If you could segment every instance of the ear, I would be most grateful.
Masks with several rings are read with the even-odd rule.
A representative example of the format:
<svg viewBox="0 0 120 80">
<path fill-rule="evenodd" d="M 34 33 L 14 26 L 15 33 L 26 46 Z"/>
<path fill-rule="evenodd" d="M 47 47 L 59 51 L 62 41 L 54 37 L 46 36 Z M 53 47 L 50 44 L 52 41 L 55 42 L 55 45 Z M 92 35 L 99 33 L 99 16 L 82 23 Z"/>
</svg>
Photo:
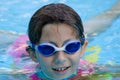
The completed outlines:
<svg viewBox="0 0 120 80">
<path fill-rule="evenodd" d="M 33 49 L 29 46 L 25 48 L 27 49 L 26 50 L 31 58 L 32 58 L 33 61 L 37 62 L 37 59 L 35 54 L 35 50 Z"/>
<path fill-rule="evenodd" d="M 82 57 L 88 44 L 88 41 L 86 39 L 85 41 L 81 48 L 81 56 L 79 57 Z"/>
</svg>

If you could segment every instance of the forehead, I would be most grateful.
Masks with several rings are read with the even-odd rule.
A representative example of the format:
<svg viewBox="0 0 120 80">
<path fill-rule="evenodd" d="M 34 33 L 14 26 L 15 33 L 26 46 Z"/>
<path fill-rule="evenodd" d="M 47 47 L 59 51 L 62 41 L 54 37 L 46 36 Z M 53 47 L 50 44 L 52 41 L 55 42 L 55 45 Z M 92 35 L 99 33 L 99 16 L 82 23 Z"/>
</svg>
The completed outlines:
<svg viewBox="0 0 120 80">
<path fill-rule="evenodd" d="M 68 39 L 73 39 L 74 38 L 75 39 L 77 37 L 75 29 L 71 26 L 67 24 L 63 24 L 59 23 L 57 24 L 49 24 L 45 25 L 42 31 L 42 35 L 40 40 L 43 41 L 48 41 L 46 40 L 51 41 L 53 41 L 58 40 L 56 41 L 60 40 L 58 41 L 64 41 Z"/>
</svg>

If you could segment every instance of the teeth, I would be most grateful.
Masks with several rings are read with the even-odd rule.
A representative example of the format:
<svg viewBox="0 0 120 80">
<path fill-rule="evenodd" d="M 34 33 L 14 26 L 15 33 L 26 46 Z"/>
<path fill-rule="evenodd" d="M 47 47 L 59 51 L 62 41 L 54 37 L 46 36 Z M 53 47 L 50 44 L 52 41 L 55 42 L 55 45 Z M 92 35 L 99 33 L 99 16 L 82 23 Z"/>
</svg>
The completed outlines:
<svg viewBox="0 0 120 80">
<path fill-rule="evenodd" d="M 63 67 L 61 68 L 53 68 L 53 70 L 60 71 L 62 71 L 68 68 L 69 67 Z"/>
<path fill-rule="evenodd" d="M 61 70 L 64 70 L 66 68 L 61 68 Z"/>
<path fill-rule="evenodd" d="M 65 68 L 54 68 L 55 70 L 60 71 L 67 69 Z"/>
</svg>

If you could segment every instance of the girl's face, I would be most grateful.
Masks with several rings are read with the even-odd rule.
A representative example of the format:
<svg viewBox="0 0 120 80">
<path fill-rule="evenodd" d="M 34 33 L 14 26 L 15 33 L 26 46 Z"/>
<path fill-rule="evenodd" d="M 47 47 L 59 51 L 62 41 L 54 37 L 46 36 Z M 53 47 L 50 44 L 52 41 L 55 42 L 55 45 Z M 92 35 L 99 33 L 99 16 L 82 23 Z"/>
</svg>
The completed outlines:
<svg viewBox="0 0 120 80">
<path fill-rule="evenodd" d="M 80 58 L 81 58 L 84 52 L 85 47 L 84 46 L 83 48 L 84 44 L 77 52 L 71 55 L 66 53 L 63 51 L 59 51 L 57 52 L 53 55 L 46 57 L 41 54 L 37 51 L 36 52 L 36 58 L 40 65 L 41 69 L 49 78 L 54 79 L 64 79 L 70 77 L 71 75 L 76 73 L 78 68 Z M 41 40 L 40 38 L 40 43 L 44 42 L 48 42 L 52 43 L 56 46 L 58 47 L 62 47 L 67 41 L 75 39 L 76 40 L 78 40 L 78 38 L 75 32 L 71 27 L 72 26 L 70 26 L 66 24 L 49 24 L 45 25 L 42 31 Z"/>
</svg>

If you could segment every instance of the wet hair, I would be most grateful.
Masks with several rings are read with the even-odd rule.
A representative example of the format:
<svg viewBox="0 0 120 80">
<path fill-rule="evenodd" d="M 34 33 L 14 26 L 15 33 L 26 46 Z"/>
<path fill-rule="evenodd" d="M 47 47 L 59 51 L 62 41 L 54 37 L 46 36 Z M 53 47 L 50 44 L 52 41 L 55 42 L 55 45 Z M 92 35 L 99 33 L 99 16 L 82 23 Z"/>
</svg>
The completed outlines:
<svg viewBox="0 0 120 80">
<path fill-rule="evenodd" d="M 80 16 L 70 7 L 64 4 L 60 3 L 55 3 L 57 4 L 51 3 L 53 4 L 49 4 L 44 6 L 35 12 L 35 13 L 32 17 L 29 23 L 28 31 L 28 35 L 31 43 L 34 44 L 38 44 L 40 40 L 42 34 L 42 30 L 43 28 L 46 24 L 59 23 L 64 23 L 70 25 L 76 32 L 82 43 L 83 45 L 84 41 L 84 33 L 83 35 L 84 31 L 83 26 Z"/>
</svg>

